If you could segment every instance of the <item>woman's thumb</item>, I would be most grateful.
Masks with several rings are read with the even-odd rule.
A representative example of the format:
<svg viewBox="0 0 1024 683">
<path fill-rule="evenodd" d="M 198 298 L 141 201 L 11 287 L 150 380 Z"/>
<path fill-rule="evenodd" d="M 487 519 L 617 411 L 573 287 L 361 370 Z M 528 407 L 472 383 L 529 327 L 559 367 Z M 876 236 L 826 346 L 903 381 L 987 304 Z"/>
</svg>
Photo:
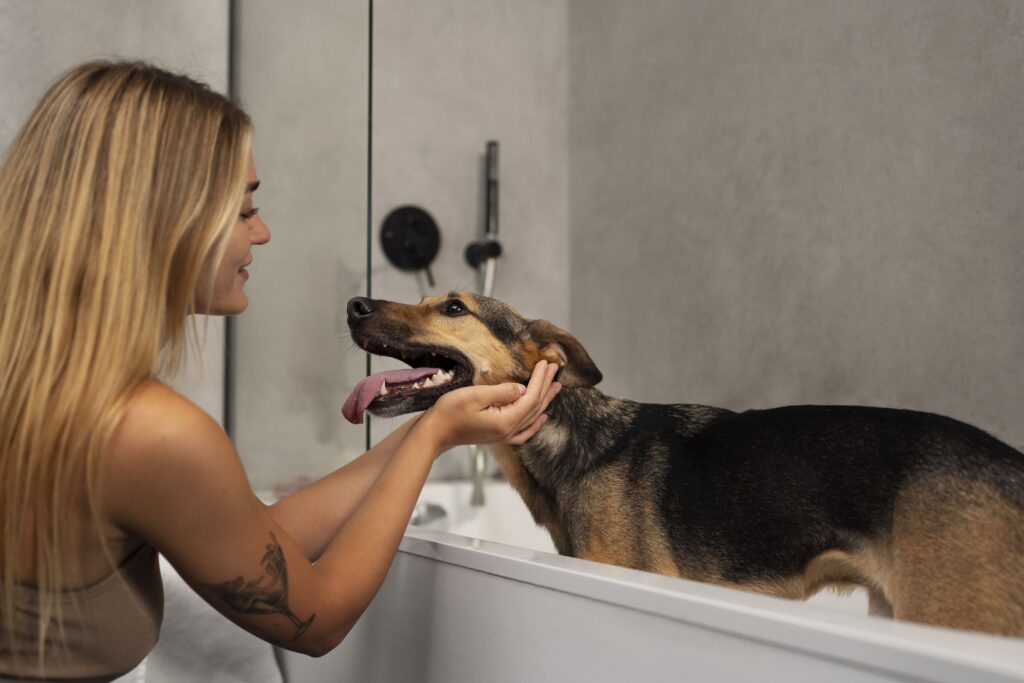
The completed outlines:
<svg viewBox="0 0 1024 683">
<path fill-rule="evenodd" d="M 480 386 L 481 393 L 480 397 L 485 406 L 504 405 L 514 402 L 526 392 L 526 388 L 524 385 L 515 383 L 505 383 L 497 385 Z"/>
</svg>

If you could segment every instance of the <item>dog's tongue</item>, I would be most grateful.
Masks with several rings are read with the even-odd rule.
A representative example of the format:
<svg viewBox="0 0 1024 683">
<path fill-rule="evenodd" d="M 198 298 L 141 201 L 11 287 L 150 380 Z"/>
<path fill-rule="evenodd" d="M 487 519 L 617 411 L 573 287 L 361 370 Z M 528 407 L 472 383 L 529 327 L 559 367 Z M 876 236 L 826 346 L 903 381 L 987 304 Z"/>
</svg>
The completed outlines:
<svg viewBox="0 0 1024 683">
<path fill-rule="evenodd" d="M 345 418 L 353 424 L 361 424 L 366 407 L 375 399 L 383 384 L 398 384 L 411 383 L 438 373 L 438 368 L 416 368 L 414 369 L 388 371 L 377 373 L 365 378 L 359 382 L 343 405 L 342 412 Z"/>
</svg>

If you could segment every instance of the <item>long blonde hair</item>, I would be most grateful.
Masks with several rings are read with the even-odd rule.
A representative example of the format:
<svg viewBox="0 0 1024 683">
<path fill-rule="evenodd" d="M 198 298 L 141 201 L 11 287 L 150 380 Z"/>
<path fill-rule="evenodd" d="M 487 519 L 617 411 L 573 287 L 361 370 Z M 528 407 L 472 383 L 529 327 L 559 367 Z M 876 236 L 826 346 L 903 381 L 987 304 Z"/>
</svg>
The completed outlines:
<svg viewBox="0 0 1024 683">
<path fill-rule="evenodd" d="M 3 631 L 13 634 L 16 581 L 20 568 L 35 565 L 34 583 L 40 597 L 39 658 L 51 622 L 63 623 L 57 592 L 76 582 L 72 518 L 82 509 L 71 506 L 84 495 L 96 522 L 97 464 L 123 414 L 130 393 L 147 379 L 177 367 L 189 340 L 187 320 L 194 308 L 195 289 L 204 261 L 219 258 L 227 228 L 233 224 L 245 192 L 251 134 L 250 118 L 228 99 L 192 79 L 137 62 L 92 62 L 73 69 L 49 89 L 9 148 L 0 171 L 0 553 Z"/>
</svg>

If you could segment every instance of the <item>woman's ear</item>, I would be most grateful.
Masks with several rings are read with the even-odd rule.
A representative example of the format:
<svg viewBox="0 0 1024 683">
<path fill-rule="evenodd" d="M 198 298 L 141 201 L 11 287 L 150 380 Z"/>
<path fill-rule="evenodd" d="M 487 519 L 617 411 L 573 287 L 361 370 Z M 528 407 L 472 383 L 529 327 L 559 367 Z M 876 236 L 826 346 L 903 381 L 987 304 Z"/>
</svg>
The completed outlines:
<svg viewBox="0 0 1024 683">
<path fill-rule="evenodd" d="M 527 326 L 525 333 L 537 347 L 538 359 L 556 363 L 561 367 L 557 379 L 564 387 L 593 387 L 603 379 L 602 374 L 587 352 L 577 339 L 567 332 L 549 322 L 541 320 L 533 320 Z"/>
</svg>

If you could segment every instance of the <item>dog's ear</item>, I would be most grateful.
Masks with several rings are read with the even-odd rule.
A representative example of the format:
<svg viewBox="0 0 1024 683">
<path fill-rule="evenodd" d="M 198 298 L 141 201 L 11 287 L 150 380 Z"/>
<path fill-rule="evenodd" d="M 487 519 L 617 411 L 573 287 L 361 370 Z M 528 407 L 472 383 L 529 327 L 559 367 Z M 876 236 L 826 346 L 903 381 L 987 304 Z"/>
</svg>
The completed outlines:
<svg viewBox="0 0 1024 683">
<path fill-rule="evenodd" d="M 532 343 L 536 345 L 536 357 L 530 367 L 541 359 L 557 363 L 561 368 L 556 379 L 565 387 L 591 387 L 599 383 L 603 378 L 602 374 L 587 352 L 577 339 L 567 332 L 544 320 L 535 320 L 528 323 L 525 334 Z"/>
</svg>

